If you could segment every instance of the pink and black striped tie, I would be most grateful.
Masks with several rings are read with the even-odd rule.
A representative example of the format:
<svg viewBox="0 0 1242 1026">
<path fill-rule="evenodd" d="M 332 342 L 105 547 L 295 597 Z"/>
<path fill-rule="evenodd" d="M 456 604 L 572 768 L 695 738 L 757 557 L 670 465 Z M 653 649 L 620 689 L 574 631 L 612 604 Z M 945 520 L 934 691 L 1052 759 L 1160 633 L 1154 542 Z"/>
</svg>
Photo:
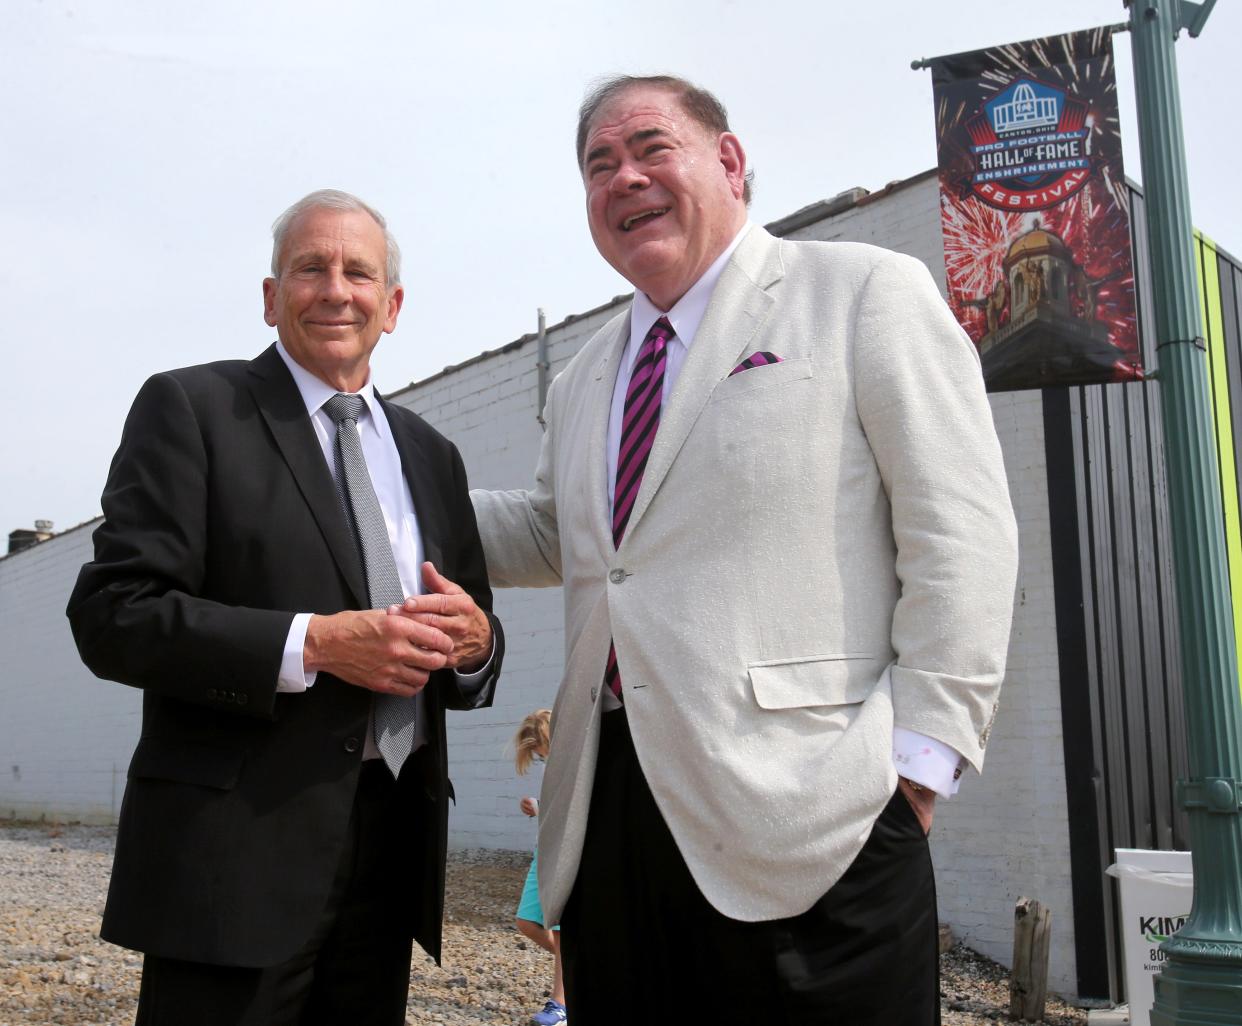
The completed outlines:
<svg viewBox="0 0 1242 1026">
<path fill-rule="evenodd" d="M 667 318 L 661 316 L 649 330 L 638 352 L 625 398 L 613 500 L 612 530 L 614 546 L 619 547 L 625 533 L 659 425 L 667 356 L 666 347 L 676 333 Z M 614 646 L 610 643 L 604 677 L 605 683 L 617 698 L 621 699 L 621 680 Z"/>
</svg>

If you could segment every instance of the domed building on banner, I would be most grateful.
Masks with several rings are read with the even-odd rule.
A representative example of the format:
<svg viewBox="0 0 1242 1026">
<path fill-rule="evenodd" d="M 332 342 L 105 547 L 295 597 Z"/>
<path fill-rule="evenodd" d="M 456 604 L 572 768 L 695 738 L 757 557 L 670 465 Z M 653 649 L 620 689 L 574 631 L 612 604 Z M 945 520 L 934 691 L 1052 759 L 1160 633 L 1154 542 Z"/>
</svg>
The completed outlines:
<svg viewBox="0 0 1242 1026">
<path fill-rule="evenodd" d="M 970 302 L 985 312 L 988 330 L 978 343 L 985 378 L 991 390 L 1028 387 L 1041 383 L 1062 384 L 1078 380 L 1100 380 L 1100 367 L 1110 367 L 1124 356 L 1109 340 L 1108 326 L 1095 318 L 1095 293 L 1098 283 L 1090 283 L 1065 242 L 1055 233 L 1042 227 L 1036 218 L 1033 227 L 1012 241 L 1002 264 L 1003 274 L 988 297 Z"/>
</svg>

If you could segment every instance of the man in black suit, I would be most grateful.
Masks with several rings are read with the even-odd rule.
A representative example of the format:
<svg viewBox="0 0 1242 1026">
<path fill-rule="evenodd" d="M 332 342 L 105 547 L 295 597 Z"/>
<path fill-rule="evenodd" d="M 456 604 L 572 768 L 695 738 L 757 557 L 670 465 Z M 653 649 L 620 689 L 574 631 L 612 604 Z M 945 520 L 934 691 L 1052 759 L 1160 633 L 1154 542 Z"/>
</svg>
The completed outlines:
<svg viewBox="0 0 1242 1026">
<path fill-rule="evenodd" d="M 102 937 L 146 953 L 138 1024 L 403 1024 L 413 939 L 439 959 L 449 798 L 444 710 L 489 706 L 504 652 L 461 460 L 455 447 L 410 411 L 384 402 L 370 382 L 369 357 L 382 333 L 393 331 L 402 302 L 398 249 L 380 214 L 350 195 L 325 190 L 298 201 L 275 224 L 272 275 L 263 284 L 266 320 L 280 340 L 252 362 L 221 362 L 157 374 L 144 385 L 133 405 L 102 498 L 104 521 L 95 533 L 95 559 L 83 568 L 67 609 L 82 659 L 97 675 L 144 689 L 142 732 L 130 768 Z M 390 547 L 404 602 L 370 596 L 376 536 Z M 407 734 L 396 758 L 379 728 L 377 709 L 397 710 Z M 368 476 L 379 506 L 369 534 L 350 496 Z M 348 403 L 362 456 L 351 468 L 336 403 Z"/>
</svg>

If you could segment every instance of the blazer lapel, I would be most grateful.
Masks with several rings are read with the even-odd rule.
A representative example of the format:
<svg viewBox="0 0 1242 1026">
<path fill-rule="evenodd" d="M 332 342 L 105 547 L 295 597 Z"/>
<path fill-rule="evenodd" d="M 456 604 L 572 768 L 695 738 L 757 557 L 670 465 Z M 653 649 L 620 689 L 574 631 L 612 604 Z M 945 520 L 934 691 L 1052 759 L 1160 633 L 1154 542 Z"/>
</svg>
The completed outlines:
<svg viewBox="0 0 1242 1026">
<path fill-rule="evenodd" d="M 718 383 L 726 378 L 751 344 L 774 304 L 769 289 L 783 276 L 778 241 L 757 225 L 751 228 L 736 250 L 721 275 L 663 413 L 623 542 L 634 535 L 635 527 L 660 486 Z"/>
<path fill-rule="evenodd" d="M 607 436 L 614 390 L 621 362 L 631 329 L 630 314 L 618 318 L 617 328 L 611 339 L 606 342 L 593 374 L 593 390 L 587 401 L 592 416 L 587 461 L 587 483 L 590 517 L 604 561 L 610 561 L 615 550 L 612 536 L 610 495 L 613 483 L 608 480 Z"/>
<path fill-rule="evenodd" d="M 359 608 L 365 607 L 367 593 L 357 546 L 350 534 L 339 495 L 297 387 L 273 345 L 249 364 L 251 378 L 250 387 L 260 412 L 315 519 L 326 543 Z"/>
<path fill-rule="evenodd" d="M 457 568 L 445 568 L 442 562 L 443 544 L 448 528 L 440 495 L 441 486 L 438 482 L 424 450 L 414 433 L 406 428 L 397 407 L 380 397 L 379 402 L 385 412 L 400 458 L 404 478 L 413 500 L 423 547 L 424 559 L 433 563 L 441 573 L 451 577 Z"/>
</svg>

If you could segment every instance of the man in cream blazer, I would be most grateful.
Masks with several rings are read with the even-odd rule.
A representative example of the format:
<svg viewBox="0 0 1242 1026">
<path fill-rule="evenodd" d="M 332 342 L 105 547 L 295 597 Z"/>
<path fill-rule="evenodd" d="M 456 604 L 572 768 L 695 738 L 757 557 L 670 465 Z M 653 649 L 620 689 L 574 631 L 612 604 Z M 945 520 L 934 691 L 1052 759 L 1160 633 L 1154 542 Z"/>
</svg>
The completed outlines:
<svg viewBox="0 0 1242 1026">
<path fill-rule="evenodd" d="M 677 78 L 608 80 L 583 102 L 577 145 L 596 247 L 637 289 L 632 309 L 605 325 L 550 388 L 543 448 L 531 491 L 472 494 L 494 585 L 565 587 L 566 661 L 541 801 L 540 892 L 550 922 L 562 922 L 570 1019 L 579 1024 L 640 1021 L 655 1014 L 675 1021 L 924 1024 L 938 1021 L 935 899 L 926 839 L 936 793 L 952 794 L 961 766 L 980 767 L 1004 669 L 1016 571 L 1016 534 L 1001 457 L 975 353 L 919 261 L 865 245 L 780 242 L 746 220 L 746 157 L 713 96 Z M 644 422 L 632 408 L 640 376 L 656 378 L 657 413 Z M 604 683 L 612 645 L 620 695 Z M 618 507 L 633 503 L 618 533 Z"/>
</svg>

